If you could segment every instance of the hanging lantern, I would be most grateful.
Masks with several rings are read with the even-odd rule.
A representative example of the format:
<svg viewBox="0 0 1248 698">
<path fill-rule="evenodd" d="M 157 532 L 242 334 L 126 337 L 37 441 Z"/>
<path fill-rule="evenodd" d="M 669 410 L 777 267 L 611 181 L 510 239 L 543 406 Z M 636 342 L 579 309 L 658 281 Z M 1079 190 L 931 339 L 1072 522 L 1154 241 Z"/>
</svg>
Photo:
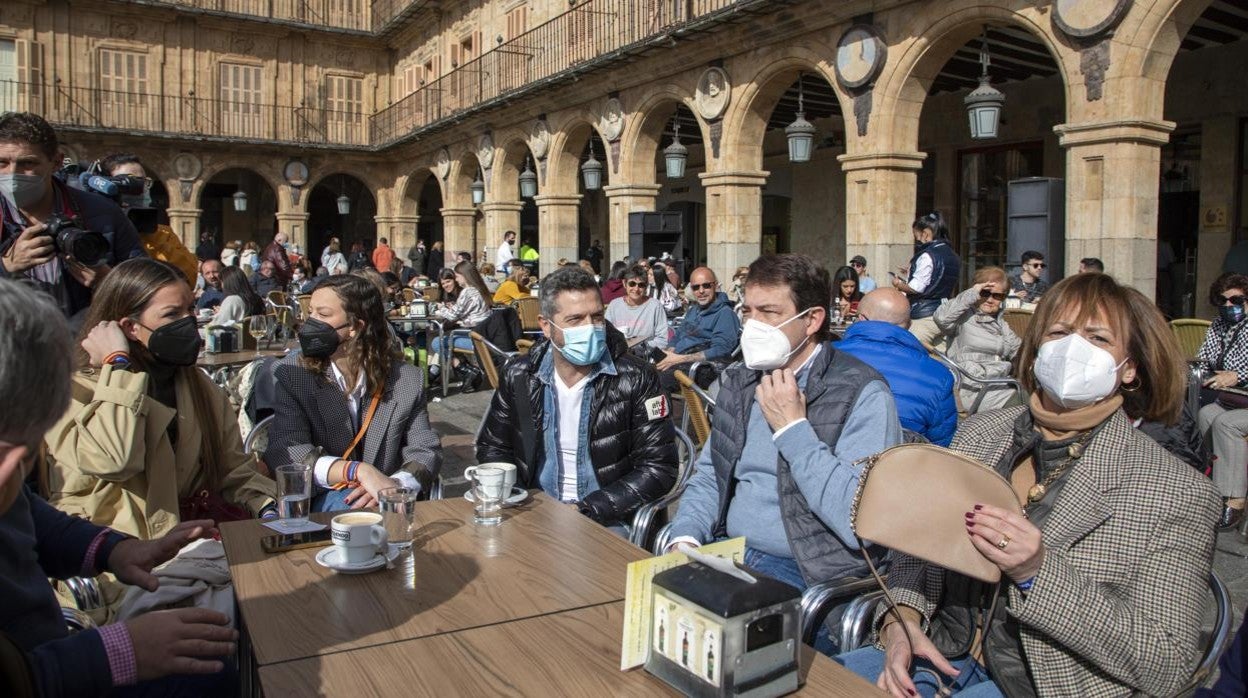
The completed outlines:
<svg viewBox="0 0 1248 698">
<path fill-rule="evenodd" d="M 688 154 L 688 148 L 679 142 L 679 121 L 673 116 L 674 137 L 672 143 L 664 149 L 665 170 L 667 178 L 677 180 L 684 178 Z"/>
<path fill-rule="evenodd" d="M 479 170 L 474 181 L 470 184 L 471 198 L 473 205 L 479 205 L 483 203 L 485 198 L 485 186 Z"/>
<path fill-rule="evenodd" d="M 526 156 L 525 169 L 519 176 L 519 185 L 521 198 L 530 199 L 536 196 L 538 187 L 537 175 L 530 167 L 528 158 Z"/>
<path fill-rule="evenodd" d="M 232 195 L 234 210 L 237 212 L 245 212 L 247 209 L 247 195 L 241 188 Z"/>
<path fill-rule="evenodd" d="M 350 214 L 351 210 L 351 205 L 350 200 L 345 194 L 345 193 L 336 198 L 337 212 L 338 210 L 339 215 L 345 216 Z"/>
<path fill-rule="evenodd" d="M 581 166 L 584 186 L 586 190 L 595 191 L 601 189 L 603 167 L 602 163 L 595 158 L 591 140 L 589 157 Z"/>
<path fill-rule="evenodd" d="M 990 60 L 987 42 L 987 34 L 985 28 L 980 54 L 980 60 L 982 71 L 979 81 L 979 86 L 963 99 L 968 114 L 971 138 L 978 141 L 998 138 L 1000 116 L 1005 99 L 1004 94 L 990 85 L 988 71 Z"/>
<path fill-rule="evenodd" d="M 788 142 L 789 160 L 794 163 L 809 162 L 814 146 L 814 142 L 817 129 L 814 125 L 805 119 L 804 110 L 803 76 L 799 74 L 799 102 L 795 121 L 785 128 L 786 137 Z"/>
</svg>

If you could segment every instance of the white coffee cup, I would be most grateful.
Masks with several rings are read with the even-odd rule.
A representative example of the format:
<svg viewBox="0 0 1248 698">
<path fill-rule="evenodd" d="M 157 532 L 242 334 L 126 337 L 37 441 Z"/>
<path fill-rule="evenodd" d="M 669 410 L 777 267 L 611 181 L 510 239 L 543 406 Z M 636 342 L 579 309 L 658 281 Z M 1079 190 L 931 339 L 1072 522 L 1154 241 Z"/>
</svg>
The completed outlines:
<svg viewBox="0 0 1248 698">
<path fill-rule="evenodd" d="M 502 470 L 504 474 L 504 483 L 503 498 L 509 497 L 515 485 L 517 478 L 517 466 L 511 463 L 501 462 L 491 462 L 487 463 L 482 463 L 477 466 L 471 466 L 464 471 L 464 477 L 470 481 L 473 479 L 478 467 L 493 467 Z"/>
<path fill-rule="evenodd" d="M 350 564 L 357 564 L 370 561 L 378 554 L 384 554 L 387 549 L 388 538 L 381 514 L 368 512 L 351 512 L 335 516 L 331 523 L 331 538 L 338 551 L 340 561 Z"/>
</svg>

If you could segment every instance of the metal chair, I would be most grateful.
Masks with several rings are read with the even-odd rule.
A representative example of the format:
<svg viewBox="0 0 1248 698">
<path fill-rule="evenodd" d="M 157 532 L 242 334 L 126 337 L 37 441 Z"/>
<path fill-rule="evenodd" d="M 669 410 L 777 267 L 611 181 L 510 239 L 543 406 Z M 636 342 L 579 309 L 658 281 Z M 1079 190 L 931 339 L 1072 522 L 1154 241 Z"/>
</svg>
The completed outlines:
<svg viewBox="0 0 1248 698">
<path fill-rule="evenodd" d="M 1187 359 L 1195 359 L 1211 325 L 1211 321 L 1193 318 L 1178 318 L 1170 321 L 1170 326 L 1177 339 L 1182 350 Z"/>
<path fill-rule="evenodd" d="M 540 312 L 540 301 L 536 298 L 531 297 L 529 298 L 520 298 L 513 301 L 510 305 L 516 312 L 519 318 L 522 330 L 527 335 L 541 335 L 541 330 L 540 325 L 538 320 Z"/>
<path fill-rule="evenodd" d="M 803 592 L 799 611 L 802 639 L 807 644 L 812 644 L 820 626 L 834 606 L 850 600 L 840 620 L 840 641 L 844 642 L 847 634 L 854 638 L 852 633 L 863 627 L 869 632 L 875 605 L 859 601 L 874 593 L 883 596 L 874 577 L 860 578 L 846 578 L 818 583 L 810 586 Z"/>
<path fill-rule="evenodd" d="M 685 490 L 692 475 L 698 451 L 689 436 L 682 429 L 674 429 L 678 445 L 684 448 L 684 455 L 680 462 L 676 483 L 668 494 L 655 501 L 642 505 L 634 515 L 629 539 L 633 544 L 645 549 L 647 543 L 654 533 L 653 528 L 661 512 L 665 513 L 668 508 L 678 500 Z"/>
<path fill-rule="evenodd" d="M 1005 308 L 1002 314 L 1002 318 L 1016 335 L 1021 338 L 1025 336 L 1033 315 L 1033 308 L 1027 307 L 1025 308 Z"/>
<path fill-rule="evenodd" d="M 473 344 L 476 359 L 486 377 L 491 388 L 497 391 L 499 384 L 499 373 L 493 357 L 498 356 L 505 360 L 518 354 L 518 352 L 508 352 L 501 349 L 487 340 L 475 331 L 471 331 L 469 335 Z"/>
<path fill-rule="evenodd" d="M 266 438 L 267 443 L 267 433 L 276 417 L 274 414 L 261 419 L 249 432 L 244 440 L 243 447 L 245 454 L 251 454 L 255 449 L 256 443 L 262 435 Z"/>
<path fill-rule="evenodd" d="M 61 607 L 62 616 L 69 630 L 69 634 L 72 635 L 82 631 L 97 627 L 96 624 L 90 616 L 80 609 L 67 607 Z"/>
<path fill-rule="evenodd" d="M 945 354 L 931 345 L 923 342 L 931 357 L 945 366 L 953 374 L 954 380 L 953 392 L 958 411 L 959 420 L 977 413 L 988 392 L 994 388 L 1012 388 L 1018 396 L 1025 398 L 1025 393 L 1020 382 L 1013 377 L 983 378 L 972 376 Z M 960 393 L 964 383 L 969 383 L 970 387 L 977 390 L 977 395 L 969 409 L 963 405 Z"/>
</svg>

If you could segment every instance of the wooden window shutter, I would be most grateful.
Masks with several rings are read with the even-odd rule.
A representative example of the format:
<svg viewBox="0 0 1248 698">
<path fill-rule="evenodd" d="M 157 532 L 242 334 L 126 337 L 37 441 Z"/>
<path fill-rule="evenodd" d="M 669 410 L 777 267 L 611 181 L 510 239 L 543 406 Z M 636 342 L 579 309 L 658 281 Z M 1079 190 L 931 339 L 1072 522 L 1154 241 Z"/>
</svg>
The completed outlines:
<svg viewBox="0 0 1248 698">
<path fill-rule="evenodd" d="M 20 86 L 18 93 L 24 95 L 33 100 L 42 96 L 43 66 L 43 47 L 40 43 L 27 40 L 19 39 L 15 41 L 16 57 L 16 77 L 19 82 L 25 84 Z M 34 104 L 27 104 L 22 107 L 30 109 L 37 108 Z"/>
</svg>

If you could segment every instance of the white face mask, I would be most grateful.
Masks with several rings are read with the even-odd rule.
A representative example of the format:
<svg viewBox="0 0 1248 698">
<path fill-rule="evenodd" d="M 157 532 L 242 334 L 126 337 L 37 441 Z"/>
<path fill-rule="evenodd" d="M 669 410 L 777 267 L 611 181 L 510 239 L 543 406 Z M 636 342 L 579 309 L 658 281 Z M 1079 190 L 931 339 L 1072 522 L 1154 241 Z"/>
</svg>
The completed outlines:
<svg viewBox="0 0 1248 698">
<path fill-rule="evenodd" d="M 1111 395 L 1118 386 L 1117 372 L 1127 361 L 1115 364 L 1113 357 L 1108 351 L 1093 344 L 1079 334 L 1073 333 L 1063 338 L 1047 342 L 1041 345 L 1032 370 L 1041 387 L 1055 402 L 1068 409 L 1074 409 L 1093 404 Z"/>
<path fill-rule="evenodd" d="M 809 338 L 807 335 L 797 347 L 791 347 L 787 336 L 779 329 L 814 309 L 809 308 L 776 326 L 772 326 L 751 318 L 745 323 L 740 342 L 745 365 L 752 370 L 770 371 L 783 366 L 790 356 L 801 349 Z"/>
<path fill-rule="evenodd" d="M 15 208 L 24 209 L 36 204 L 44 195 L 47 183 L 44 177 L 37 175 L 7 173 L 0 175 L 0 194 Z"/>
</svg>

